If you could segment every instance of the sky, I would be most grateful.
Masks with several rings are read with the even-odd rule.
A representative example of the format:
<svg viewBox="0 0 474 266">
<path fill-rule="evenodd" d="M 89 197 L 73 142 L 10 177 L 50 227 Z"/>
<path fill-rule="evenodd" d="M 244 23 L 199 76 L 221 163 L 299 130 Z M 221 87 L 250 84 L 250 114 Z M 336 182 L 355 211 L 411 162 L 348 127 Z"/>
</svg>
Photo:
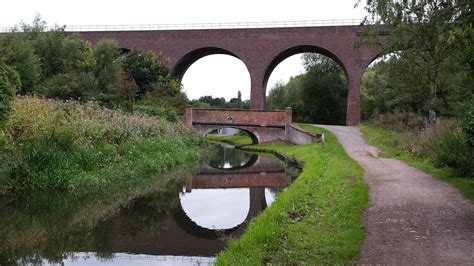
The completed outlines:
<svg viewBox="0 0 474 266">
<path fill-rule="evenodd" d="M 115 0 L 83 0 L 79 1 L 53 0 L 2 0 L 0 12 L 0 27 L 10 27 L 22 21 L 31 22 L 37 13 L 50 25 L 119 25 L 152 24 L 197 23 L 252 22 L 348 19 L 360 19 L 364 17 L 365 12 L 362 6 L 354 8 L 358 0 L 226 0 L 181 0 L 155 1 L 135 0 L 131 1 Z M 195 99 L 207 95 L 229 99 L 237 96 L 237 91 L 241 90 L 243 99 L 249 99 L 250 93 L 250 78 L 248 72 L 242 62 L 238 59 L 223 55 L 212 55 L 200 59 L 189 68 L 182 81 L 184 88 L 190 99 Z M 291 76 L 299 75 L 303 70 L 299 56 L 295 55 L 280 63 L 271 75 L 268 84 L 267 93 L 276 81 L 287 82 Z"/>
</svg>

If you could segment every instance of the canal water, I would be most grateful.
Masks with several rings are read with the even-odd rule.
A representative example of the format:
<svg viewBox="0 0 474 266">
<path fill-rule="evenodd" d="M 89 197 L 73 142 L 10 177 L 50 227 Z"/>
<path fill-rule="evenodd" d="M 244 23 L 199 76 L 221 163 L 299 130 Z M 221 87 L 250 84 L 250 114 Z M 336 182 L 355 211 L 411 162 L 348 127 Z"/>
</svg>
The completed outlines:
<svg viewBox="0 0 474 266">
<path fill-rule="evenodd" d="M 30 199 L 26 201 L 3 202 L 0 220 L 0 248 L 0 265 L 33 264 L 86 265 L 206 265 L 212 263 L 215 255 L 225 248 L 228 241 L 241 235 L 246 228 L 249 221 L 273 202 L 278 192 L 290 184 L 297 171 L 285 166 L 281 161 L 271 156 L 251 153 L 236 149 L 230 145 L 222 144 L 214 146 L 208 162 L 202 165 L 192 174 L 167 182 L 164 188 L 150 190 L 135 197 L 122 206 L 107 206 L 95 212 L 94 217 L 98 221 L 91 225 L 87 224 L 87 213 L 83 214 L 81 222 L 74 222 L 76 215 L 62 209 L 74 210 L 84 200 L 71 198 L 57 202 L 47 202 L 53 195 Z"/>
</svg>

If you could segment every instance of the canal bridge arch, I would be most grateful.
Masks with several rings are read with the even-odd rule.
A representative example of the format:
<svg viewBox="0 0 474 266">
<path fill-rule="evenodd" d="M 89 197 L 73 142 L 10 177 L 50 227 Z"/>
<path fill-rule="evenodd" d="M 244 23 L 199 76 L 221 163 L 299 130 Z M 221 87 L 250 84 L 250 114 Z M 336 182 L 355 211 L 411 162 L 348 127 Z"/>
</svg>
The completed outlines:
<svg viewBox="0 0 474 266">
<path fill-rule="evenodd" d="M 250 100 L 252 109 L 265 109 L 266 84 L 271 73 L 277 64 L 289 56 L 301 52 L 317 52 L 335 59 L 345 71 L 348 83 L 348 94 L 346 124 L 351 125 L 357 124 L 360 120 L 360 85 L 364 71 L 371 61 L 379 55 L 379 49 L 372 47 L 365 47 L 355 48 L 362 28 L 358 25 L 347 26 L 293 27 L 267 28 L 204 29 L 172 30 L 109 31 L 83 31 L 78 33 L 81 37 L 94 43 L 103 38 L 112 38 L 117 40 L 122 48 L 137 48 L 143 50 L 152 50 L 163 55 L 167 59 L 174 75 L 179 79 L 191 64 L 204 56 L 214 54 L 225 54 L 237 57 L 245 64 L 249 72 L 251 81 L 251 93 Z"/>
</svg>

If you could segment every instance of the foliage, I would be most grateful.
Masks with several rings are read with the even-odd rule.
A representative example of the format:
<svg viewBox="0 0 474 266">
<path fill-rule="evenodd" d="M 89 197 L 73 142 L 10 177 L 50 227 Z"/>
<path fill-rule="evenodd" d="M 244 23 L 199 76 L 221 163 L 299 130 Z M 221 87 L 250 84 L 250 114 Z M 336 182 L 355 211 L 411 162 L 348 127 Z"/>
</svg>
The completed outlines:
<svg viewBox="0 0 474 266">
<path fill-rule="evenodd" d="M 469 146 L 474 149 L 474 102 L 474 98 L 471 99 L 471 100 L 467 102 L 465 107 L 463 108 L 465 109 L 461 119 L 461 128 L 463 129 L 465 136 L 466 134 L 466 139 Z M 474 154 L 474 150 L 473 151 L 472 153 Z"/>
<path fill-rule="evenodd" d="M 87 101 L 93 99 L 99 95 L 98 86 L 97 81 L 91 73 L 75 72 L 68 72 L 70 73 L 59 74 L 52 77 L 44 81 L 42 85 L 42 94 L 48 98 L 52 98 L 65 100 L 74 99 L 83 100 Z"/>
<path fill-rule="evenodd" d="M 144 52 L 134 49 L 127 54 L 123 54 L 116 41 L 109 39 L 99 40 L 94 46 L 90 43 L 82 40 L 79 36 L 66 32 L 64 27 L 56 27 L 48 31 L 44 30 L 46 24 L 38 15 L 31 25 L 21 22 L 11 33 L 0 35 L 0 58 L 15 69 L 20 75 L 22 87 L 18 89 L 20 94 L 38 95 L 65 100 L 72 99 L 86 102 L 93 99 L 107 107 L 125 110 L 133 112 L 135 102 L 147 97 L 146 94 L 153 94 L 157 101 L 142 100 L 140 109 L 149 109 L 163 110 L 171 120 L 175 120 L 174 113 L 181 113 L 187 100 L 181 88 L 180 84 L 169 75 L 169 71 L 161 57 L 150 51 Z M 144 106 L 148 103 L 160 106 Z"/>
<path fill-rule="evenodd" d="M 344 125 L 346 118 L 347 94 L 347 82 L 342 68 L 333 60 L 327 57 L 322 56 L 318 54 L 305 54 L 303 57 L 304 64 L 307 72 L 305 78 L 302 83 L 302 98 L 305 108 L 305 112 L 311 121 L 324 124 L 337 124 Z"/>
<path fill-rule="evenodd" d="M 135 80 L 139 88 L 138 95 L 141 96 L 147 93 L 153 91 L 153 85 L 158 82 L 169 76 L 169 70 L 163 63 L 161 59 L 154 52 L 150 51 L 146 52 L 142 52 L 137 49 L 133 49 L 129 52 L 128 52 L 123 60 L 124 69 L 128 74 L 130 80 Z"/>
<path fill-rule="evenodd" d="M 454 58 L 448 59 L 439 67 L 440 84 L 443 89 L 438 90 L 436 100 L 430 100 L 430 91 L 425 89 L 427 85 L 428 79 L 419 66 L 421 63 L 418 59 L 412 58 L 407 58 L 404 53 L 399 53 L 383 59 L 368 69 L 364 75 L 361 87 L 362 117 L 365 120 L 373 119 L 379 114 L 390 113 L 396 110 L 401 110 L 423 114 L 426 116 L 431 108 L 436 108 L 438 116 L 450 117 L 459 115 L 459 103 L 468 97 L 472 92 L 466 81 L 467 75 L 467 68 Z"/>
<path fill-rule="evenodd" d="M 41 73 L 41 68 L 39 58 L 36 54 L 31 40 L 26 40 L 20 33 L 15 33 L 8 37 L 0 38 L 0 46 L 1 56 L 0 60 L 3 59 L 6 63 L 14 68 L 18 73 L 20 77 L 22 86 L 18 90 L 19 93 L 24 93 L 37 91 Z"/>
<path fill-rule="evenodd" d="M 193 100 L 188 103 L 194 107 L 203 108 L 219 108 L 242 109 L 250 109 L 250 101 L 246 100 L 242 100 L 241 92 L 239 91 L 238 90 L 237 98 L 231 98 L 228 102 L 222 97 L 218 98 L 218 97 L 215 98 L 211 96 L 203 96 L 201 97 L 197 100 Z"/>
<path fill-rule="evenodd" d="M 458 174 L 462 176 L 469 176 L 474 178 L 474 155 L 467 142 L 464 134 L 456 124 L 452 125 L 448 123 L 444 122 L 444 125 L 437 125 L 431 130 L 433 131 L 428 138 L 426 138 L 424 145 L 426 145 L 429 151 L 429 155 L 433 162 L 438 166 L 447 166 L 452 168 Z"/>
<path fill-rule="evenodd" d="M 292 107 L 293 117 L 295 121 L 306 121 L 308 120 L 304 113 L 304 105 L 302 97 L 302 89 L 301 84 L 304 77 L 303 75 L 299 75 L 295 77 L 291 77 L 287 84 L 283 84 L 282 82 L 277 82 L 271 89 L 267 98 L 267 104 L 268 108 L 273 109 L 283 109 L 287 107 Z"/>
<path fill-rule="evenodd" d="M 118 43 L 114 40 L 110 39 L 100 39 L 95 45 L 93 52 L 94 63 L 93 71 L 98 83 L 99 88 L 105 89 L 118 81 L 121 69 L 121 56 Z"/>
<path fill-rule="evenodd" d="M 263 151 L 272 151 L 282 154 L 288 158 L 295 158 L 305 165 L 301 174 L 292 185 L 280 193 L 272 205 L 250 223 L 245 233 L 239 239 L 232 241 L 226 250 L 217 256 L 216 265 L 250 265 L 273 264 L 296 265 L 331 264 L 349 264 L 359 252 L 360 247 L 364 234 L 361 215 L 362 210 L 366 208 L 368 199 L 366 185 L 361 179 L 363 172 L 361 167 L 349 157 L 333 135 L 327 131 L 308 125 L 300 125 L 306 130 L 316 133 L 324 132 L 327 141 L 325 149 L 321 149 L 320 143 L 294 146 L 282 143 L 272 143 L 251 147 Z"/>
<path fill-rule="evenodd" d="M 199 153 L 197 149 L 197 141 L 188 130 L 177 124 L 170 123 L 162 119 L 138 115 L 128 115 L 119 111 L 102 108 L 93 103 L 82 105 L 75 102 L 64 102 L 28 97 L 21 97 L 14 102 L 12 113 L 5 125 L 4 133 L 8 142 L 8 152 L 13 153 L 18 160 L 10 170 L 8 182 L 9 186 L 8 191 L 39 190 L 60 190 L 65 191 L 97 186 L 117 181 L 124 177 L 137 176 L 150 172 L 161 174 L 169 172 L 173 167 L 189 160 L 195 160 Z"/>
<path fill-rule="evenodd" d="M 315 123 L 332 124 L 345 124 L 347 99 L 347 83 L 344 72 L 339 65 L 330 58 L 317 54 L 305 54 L 303 57 L 303 63 L 307 72 L 290 79 L 286 85 L 278 83 L 270 90 L 267 100 L 268 106 L 275 109 L 281 109 L 287 107 L 292 107 L 296 121 Z"/>
<path fill-rule="evenodd" d="M 464 95 L 459 93 L 462 89 L 458 81 L 454 80 L 460 76 L 456 75 L 464 66 L 458 62 L 457 57 L 464 52 L 471 42 L 472 38 L 472 24 L 463 19 L 464 15 L 469 14 L 472 8 L 468 1 L 398 1 L 377 0 L 368 2 L 366 8 L 369 14 L 366 20 L 376 25 L 364 33 L 370 36 L 369 40 L 379 44 L 384 53 L 396 52 L 398 56 L 389 72 L 389 79 L 386 84 L 390 85 L 398 81 L 401 89 L 405 88 L 418 94 L 417 101 L 422 102 L 421 110 L 410 110 L 414 111 L 420 111 L 429 115 L 429 121 L 433 124 L 438 114 L 445 114 L 452 115 L 450 108 L 446 108 L 446 104 Z M 385 38 L 383 43 L 379 43 L 378 32 L 381 24 L 390 25 L 390 35 Z M 396 89 L 393 93 L 397 93 Z"/>
<path fill-rule="evenodd" d="M 0 130 L 2 124 L 8 116 L 11 110 L 11 102 L 13 101 L 16 91 L 20 88 L 21 84 L 19 76 L 17 72 L 12 68 L 8 66 L 0 59 Z"/>
</svg>

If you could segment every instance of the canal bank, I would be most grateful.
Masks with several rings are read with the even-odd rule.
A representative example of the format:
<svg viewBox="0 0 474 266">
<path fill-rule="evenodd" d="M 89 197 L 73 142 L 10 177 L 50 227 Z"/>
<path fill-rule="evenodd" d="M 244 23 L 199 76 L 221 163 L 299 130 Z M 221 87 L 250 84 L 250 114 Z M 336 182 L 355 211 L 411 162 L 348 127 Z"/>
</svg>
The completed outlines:
<svg viewBox="0 0 474 266">
<path fill-rule="evenodd" d="M 299 161 L 304 167 L 302 172 L 295 182 L 283 192 L 279 196 L 272 206 L 251 222 L 246 232 L 238 239 L 232 242 L 226 250 L 218 255 L 216 265 L 256 265 L 268 263 L 281 264 L 345 264 L 356 261 L 365 232 L 362 221 L 362 212 L 367 206 L 367 186 L 362 180 L 363 169 L 349 157 L 333 135 L 328 131 L 308 125 L 299 125 L 306 130 L 315 133 L 325 133 L 326 141 L 324 149 L 320 143 L 296 146 L 284 143 L 272 143 L 255 146 L 246 146 L 245 149 L 279 153 Z"/>
<path fill-rule="evenodd" d="M 264 156 L 235 149 L 229 145 L 210 145 L 206 162 L 202 164 L 187 164 L 191 169 L 180 171 L 164 177 L 157 174 L 149 173 L 139 178 L 144 180 L 142 186 L 132 187 L 128 190 L 97 191 L 91 190 L 84 194 L 38 193 L 22 199 L 9 202 L 2 202 L 0 210 L 0 264 L 13 265 L 29 262 L 41 264 L 56 263 L 68 265 L 75 263 L 98 265 L 119 263 L 124 261 L 149 265 L 159 263 L 184 265 L 207 264 L 212 262 L 214 256 L 225 248 L 229 239 L 238 238 L 245 230 L 250 220 L 270 206 L 278 193 L 291 183 L 295 175 L 283 162 L 271 156 Z"/>
</svg>

